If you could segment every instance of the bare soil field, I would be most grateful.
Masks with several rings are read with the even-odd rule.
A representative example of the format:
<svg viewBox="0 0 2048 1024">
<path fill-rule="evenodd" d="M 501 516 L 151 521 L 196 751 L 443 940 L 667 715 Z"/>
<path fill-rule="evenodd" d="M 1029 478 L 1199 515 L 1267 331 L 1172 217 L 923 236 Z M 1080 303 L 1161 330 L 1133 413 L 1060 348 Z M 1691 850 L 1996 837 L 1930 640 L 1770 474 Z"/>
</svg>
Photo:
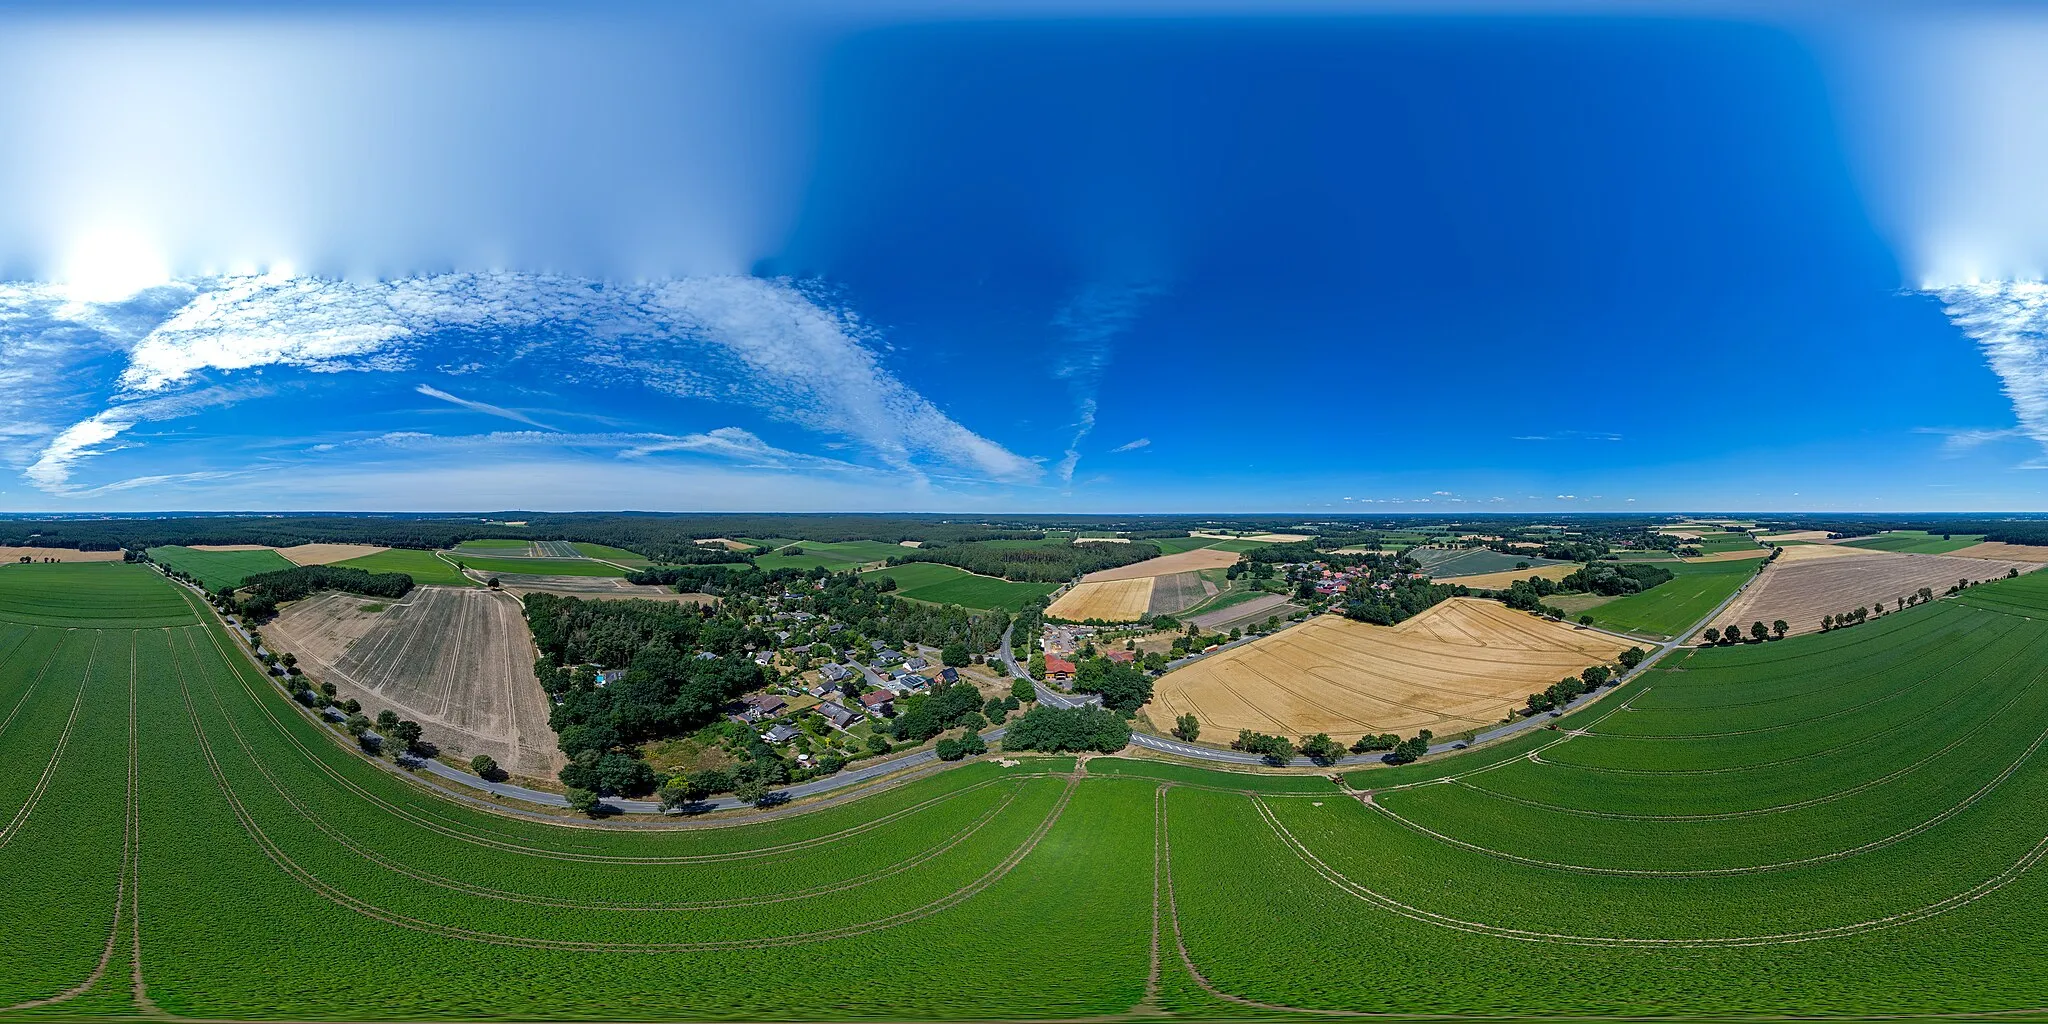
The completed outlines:
<svg viewBox="0 0 2048 1024">
<path fill-rule="evenodd" d="M 310 677 L 335 684 L 342 696 L 360 699 L 371 716 L 386 707 L 422 724 L 426 739 L 459 758 L 487 753 L 511 774 L 551 779 L 564 763 L 548 723 L 549 701 L 533 673 L 535 652 L 517 601 L 506 595 L 465 588 L 428 586 L 415 589 L 404 601 L 387 606 L 358 596 L 329 592 L 287 606 L 264 631 L 279 650 L 295 653 Z"/>
<path fill-rule="evenodd" d="M 706 538 L 695 540 L 696 544 L 706 546 L 717 546 L 736 551 L 748 550 L 756 546 L 740 541 L 727 538 Z"/>
<path fill-rule="evenodd" d="M 1225 568 L 1237 562 L 1241 556 L 1237 553 L 1209 548 L 1199 548 L 1084 575 L 1081 580 L 1085 583 L 1104 582 L 1155 577 L 1205 569 Z"/>
<path fill-rule="evenodd" d="M 1276 614 L 1285 619 L 1298 608 L 1290 603 L 1287 595 L 1267 594 L 1255 597 L 1241 603 L 1192 617 L 1188 620 L 1207 632 L 1226 632 L 1233 628 L 1243 628 L 1246 624 L 1259 623 Z"/>
<path fill-rule="evenodd" d="M 369 545 L 326 543 L 313 543 L 278 549 L 278 553 L 294 564 L 299 566 L 331 564 L 385 552 L 388 548 Z"/>
<path fill-rule="evenodd" d="M 2017 562 L 2048 563 L 2048 546 L 2014 544 L 1985 541 L 1947 553 L 1953 557 L 1981 558 Z"/>
<path fill-rule="evenodd" d="M 1154 578 L 1147 614 L 1151 616 L 1168 615 L 1178 615 L 1207 599 L 1212 593 L 1213 584 L 1205 586 L 1205 582 L 1198 573 L 1187 572 Z"/>
<path fill-rule="evenodd" d="M 1149 609 L 1155 581 L 1149 577 L 1077 584 L 1047 608 L 1045 614 L 1049 617 L 1073 621 L 1098 620 L 1116 622 L 1138 621 L 1146 616 Z"/>
<path fill-rule="evenodd" d="M 716 603 L 717 598 L 704 594 L 678 594 L 664 587 L 632 585 L 623 579 L 610 577 L 551 576 L 533 575 L 497 574 L 502 589 L 511 594 L 545 593 L 589 599 L 640 599 L 699 604 Z"/>
<path fill-rule="evenodd" d="M 1828 541 L 1828 532 L 1823 530 L 1805 530 L 1782 533 L 1757 535 L 1756 539 L 1763 542 L 1803 541 L 1818 543 Z"/>
<path fill-rule="evenodd" d="M 1789 624 L 1789 636 L 1818 631 L 1821 616 L 1851 611 L 1858 606 L 1897 608 L 1897 601 L 1922 587 L 1930 587 L 1939 595 L 1959 580 L 1981 581 L 2001 578 L 2013 567 L 2024 573 L 2042 567 L 2037 563 L 1847 549 L 1839 556 L 1788 562 L 1790 553 L 1806 546 L 1785 549 L 1788 553 L 1770 566 L 1710 625 L 1723 626 L 1734 624 L 1745 629 L 1758 620 L 1768 625 L 1781 618 Z"/>
<path fill-rule="evenodd" d="M 1481 599 L 1452 598 L 1394 627 L 1382 627 L 1326 615 L 1166 674 L 1155 688 L 1162 720 L 1191 712 L 1202 723 L 1205 738 L 1226 741 L 1245 728 L 1292 737 L 1324 732 L 1341 739 L 1390 732 L 1411 735 L 1424 727 L 1444 736 L 1500 722 L 1531 693 L 1589 666 L 1611 661 L 1630 645 L 1602 633 L 1551 622 Z"/>
<path fill-rule="evenodd" d="M 923 542 L 916 540 L 904 540 L 898 542 L 899 546 L 910 548 L 921 548 Z"/>
<path fill-rule="evenodd" d="M 123 552 L 119 550 L 109 551 L 81 551 L 73 549 L 36 547 L 0 547 L 0 562 L 17 562 L 25 556 L 36 562 L 52 559 L 65 562 L 117 562 L 123 560 Z"/>
<path fill-rule="evenodd" d="M 1845 547 L 1833 544 L 1801 544 L 1788 546 L 1778 549 L 1781 553 L 1773 564 L 1774 569 L 1778 565 L 1843 557 L 1853 557 L 1872 552 L 1867 549 Z"/>
<path fill-rule="evenodd" d="M 1554 581 L 1560 580 L 1581 568 L 1578 564 L 1568 563 L 1466 576 L 1435 578 L 1431 582 L 1443 584 L 1457 584 L 1476 589 L 1503 589 L 1518 580 L 1540 577 Z"/>
</svg>

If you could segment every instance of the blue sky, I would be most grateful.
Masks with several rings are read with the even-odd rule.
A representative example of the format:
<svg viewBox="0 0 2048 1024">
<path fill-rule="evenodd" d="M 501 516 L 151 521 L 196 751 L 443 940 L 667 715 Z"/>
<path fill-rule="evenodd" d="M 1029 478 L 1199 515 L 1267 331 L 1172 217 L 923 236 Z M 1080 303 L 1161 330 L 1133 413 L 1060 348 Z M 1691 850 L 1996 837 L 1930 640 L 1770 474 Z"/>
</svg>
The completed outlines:
<svg viewBox="0 0 2048 1024">
<path fill-rule="evenodd" d="M 1414 16 L 1370 5 L 1301 11 L 1137 3 L 1096 13 L 888 6 L 611 7 L 573 18 L 539 9 L 329 7 L 283 19 L 231 7 L 0 15 L 0 128 L 21 144 L 0 169 L 0 325 L 0 509 L 635 509 L 1398 512 L 1574 509 L 2041 509 L 2048 477 L 2048 221 L 2030 169 L 2048 152 L 2034 48 L 2048 30 L 2005 7 L 1902 9 L 1851 24 L 1823 5 L 1777 21 L 1661 14 L 1625 5 Z"/>
</svg>

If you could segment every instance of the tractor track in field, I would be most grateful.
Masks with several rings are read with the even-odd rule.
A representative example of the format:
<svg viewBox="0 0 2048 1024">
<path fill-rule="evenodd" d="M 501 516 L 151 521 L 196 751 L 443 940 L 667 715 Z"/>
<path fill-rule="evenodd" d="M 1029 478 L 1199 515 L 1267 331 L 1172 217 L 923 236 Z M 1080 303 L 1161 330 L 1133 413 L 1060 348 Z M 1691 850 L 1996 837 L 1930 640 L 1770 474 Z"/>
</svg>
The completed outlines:
<svg viewBox="0 0 2048 1024">
<path fill-rule="evenodd" d="M 59 735 L 56 747 L 39 778 L 10 822 L 4 827 L 0 827 L 0 849 L 6 848 L 37 809 L 65 752 L 76 725 L 96 662 L 102 635 L 96 631 L 92 649 L 86 666 L 81 675 L 81 682 L 64 729 Z"/>
<path fill-rule="evenodd" d="M 327 837 L 360 858 L 383 869 L 427 885 L 482 898 L 560 909 L 632 912 L 651 912 L 734 908 L 796 901 L 847 891 L 912 870 L 960 845 L 982 830 L 1013 803 L 1018 793 L 1014 790 L 941 843 L 904 860 L 858 876 L 782 893 L 714 900 L 641 903 L 557 899 L 466 882 L 400 864 L 359 843 L 315 813 L 285 786 L 263 761 L 228 714 L 218 692 L 209 681 L 214 703 L 235 740 L 273 789 L 293 810 Z M 1013 776 L 998 781 L 1012 781 L 1019 777 Z"/>
<path fill-rule="evenodd" d="M 361 916 L 426 934 L 489 945 L 555 950 L 651 953 L 773 948 L 849 938 L 914 922 L 964 902 L 1006 876 L 1034 850 L 1061 817 L 1078 785 L 1080 775 L 1070 776 L 1067 785 L 1038 828 L 1005 859 L 972 883 L 919 907 L 883 918 L 814 932 L 783 936 L 689 942 L 609 942 L 549 939 L 509 935 L 436 923 L 390 911 L 354 896 L 322 879 L 296 862 L 265 833 L 231 786 L 200 720 L 182 664 L 177 669 L 180 690 L 203 757 L 220 792 L 244 832 L 283 873 L 313 893 Z"/>
</svg>

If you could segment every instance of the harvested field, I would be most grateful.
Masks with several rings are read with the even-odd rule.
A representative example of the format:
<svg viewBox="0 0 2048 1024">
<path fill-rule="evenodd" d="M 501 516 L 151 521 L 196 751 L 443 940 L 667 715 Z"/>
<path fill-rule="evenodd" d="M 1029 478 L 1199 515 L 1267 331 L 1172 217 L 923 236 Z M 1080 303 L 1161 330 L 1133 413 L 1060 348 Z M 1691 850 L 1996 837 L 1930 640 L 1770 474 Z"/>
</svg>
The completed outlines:
<svg viewBox="0 0 2048 1024">
<path fill-rule="evenodd" d="M 1249 624 L 1263 622 L 1269 617 L 1277 615 L 1284 619 L 1300 609 L 1290 603 L 1287 596 L 1278 594 L 1262 594 L 1245 601 L 1189 618 L 1205 632 L 1226 632 L 1233 628 L 1242 628 Z"/>
<path fill-rule="evenodd" d="M 2048 546 L 2016 544 L 1985 541 L 1948 553 L 1953 557 L 1981 558 L 2014 562 L 2048 563 Z"/>
<path fill-rule="evenodd" d="M 1222 540 L 1240 540 L 1267 543 L 1287 543 L 1313 540 L 1313 535 L 1289 533 L 1266 533 L 1239 535 L 1211 532 L 1192 532 L 1192 537 Z"/>
<path fill-rule="evenodd" d="M 1532 692 L 1592 665 L 1611 661 L 1630 645 L 1605 634 L 1549 622 L 1483 599 L 1453 598 L 1393 627 L 1382 627 L 1326 615 L 1166 674 L 1156 686 L 1159 719 L 1194 713 L 1208 736 L 1229 737 L 1244 729 L 1295 737 L 1324 731 L 1340 739 L 1390 732 L 1408 735 L 1426 727 L 1444 736 L 1497 723 Z"/>
<path fill-rule="evenodd" d="M 1575 570 L 1576 564 L 1526 555 L 1510 555 L 1484 548 L 1448 548 L 1420 547 L 1410 551 L 1409 556 L 1420 564 L 1423 572 L 1438 580 L 1515 571 L 1528 571 L 1545 566 L 1564 565 Z M 1524 564 L 1529 569 L 1519 569 Z"/>
<path fill-rule="evenodd" d="M 1239 553 L 1209 548 L 1198 548 L 1082 576 L 1083 583 L 1105 582 L 1149 578 L 1205 569 L 1225 568 L 1239 561 Z"/>
<path fill-rule="evenodd" d="M 1201 603 L 1210 596 L 1211 591 L 1199 574 L 1193 571 L 1154 578 L 1147 615 L 1151 616 L 1168 615 L 1177 615 Z"/>
<path fill-rule="evenodd" d="M 691 603 L 707 603 L 714 600 L 702 594 L 681 595 L 660 586 L 635 586 L 622 579 L 606 577 L 527 575 L 499 574 L 501 589 L 517 595 L 540 592 L 573 597 L 626 599 L 673 600 L 683 599 Z"/>
<path fill-rule="evenodd" d="M 1872 553 L 1864 550 L 1831 544 L 1813 543 L 1791 545 L 1780 548 L 1781 553 L 1773 565 L 1845 557 L 1851 557 Z"/>
<path fill-rule="evenodd" d="M 2024 573 L 2040 568 L 2039 563 L 1869 551 L 1851 548 L 1835 549 L 1839 556 L 1805 561 L 1790 561 L 1789 554 L 1767 568 L 1712 625 L 1723 626 L 1733 623 L 1746 629 L 1755 620 L 1769 625 L 1780 618 L 1789 624 L 1791 635 L 1818 631 L 1821 616 L 1846 612 L 1860 606 L 1897 608 L 1897 601 L 1922 587 L 1931 587 L 1938 596 L 1963 578 L 1974 582 L 2001 578 L 2013 567 Z"/>
<path fill-rule="evenodd" d="M 1559 563 L 1539 566 L 1527 569 L 1517 569 L 1459 577 L 1433 577 L 1433 583 L 1456 584 L 1476 589 L 1504 589 L 1515 581 L 1537 577 L 1557 581 L 1577 571 L 1581 567 L 1575 563 Z"/>
<path fill-rule="evenodd" d="M 915 540 L 904 540 L 898 542 L 899 546 L 910 548 L 921 548 L 923 542 Z"/>
<path fill-rule="evenodd" d="M 1828 532 L 1823 530 L 1805 530 L 1781 533 L 1757 535 L 1756 539 L 1761 542 L 1778 542 L 1791 541 L 1822 542 L 1828 540 Z"/>
<path fill-rule="evenodd" d="M 25 557 L 34 562 L 40 562 L 46 559 L 54 559 L 61 562 L 118 562 L 123 560 L 123 552 L 119 550 L 109 551 L 81 551 L 73 549 L 36 547 L 0 547 L 0 562 L 15 563 Z"/>
<path fill-rule="evenodd" d="M 1692 563 L 1734 561 L 1763 558 L 1769 555 L 1769 550 L 1761 548 L 1743 548 L 1720 551 L 1682 559 L 1681 561 Z M 1810 547 L 1819 545 L 1798 545 L 1798 547 Z"/>
<path fill-rule="evenodd" d="M 354 595 L 329 592 L 287 606 L 264 632 L 280 650 L 293 652 L 311 677 L 335 684 L 342 696 L 359 698 L 370 715 L 387 707 L 422 724 L 426 739 L 459 758 L 487 753 L 512 774 L 552 778 L 564 763 L 548 723 L 549 701 L 532 671 L 536 655 L 518 602 L 505 595 L 459 588 L 421 587 L 401 602 L 387 607 Z"/>
<path fill-rule="evenodd" d="M 369 545 L 317 543 L 278 549 L 279 554 L 298 566 L 325 565 L 382 553 L 389 548 Z"/>
<path fill-rule="evenodd" d="M 750 549 L 757 546 L 743 541 L 726 538 L 707 538 L 694 541 L 697 545 L 722 547 L 727 550 L 741 551 Z"/>
<path fill-rule="evenodd" d="M 1147 615 L 1155 580 L 1149 577 L 1078 584 L 1048 607 L 1045 613 L 1048 617 L 1073 621 L 1099 620 L 1115 622 L 1138 621 Z"/>
</svg>

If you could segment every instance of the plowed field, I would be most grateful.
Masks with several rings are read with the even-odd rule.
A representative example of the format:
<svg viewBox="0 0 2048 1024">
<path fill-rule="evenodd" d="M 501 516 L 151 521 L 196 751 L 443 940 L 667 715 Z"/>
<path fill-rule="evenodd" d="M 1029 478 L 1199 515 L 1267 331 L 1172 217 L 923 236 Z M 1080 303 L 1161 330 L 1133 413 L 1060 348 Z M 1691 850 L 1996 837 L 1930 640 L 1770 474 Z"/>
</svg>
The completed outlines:
<svg viewBox="0 0 2048 1024">
<path fill-rule="evenodd" d="M 1897 608 L 1896 602 L 1924 586 L 1940 594 L 1962 579 L 1978 582 L 2002 577 L 2013 567 L 2024 573 L 2040 568 L 2038 563 L 1870 551 L 1861 549 L 1801 545 L 1784 549 L 1786 554 L 1770 566 L 1710 625 L 1748 627 L 1757 620 L 1769 625 L 1782 618 L 1790 627 L 1790 635 L 1818 631 L 1822 616 L 1848 612 L 1859 606 Z M 1815 559 L 1794 560 L 1791 553 L 1811 549 L 1829 550 L 1835 554 Z"/>
</svg>

